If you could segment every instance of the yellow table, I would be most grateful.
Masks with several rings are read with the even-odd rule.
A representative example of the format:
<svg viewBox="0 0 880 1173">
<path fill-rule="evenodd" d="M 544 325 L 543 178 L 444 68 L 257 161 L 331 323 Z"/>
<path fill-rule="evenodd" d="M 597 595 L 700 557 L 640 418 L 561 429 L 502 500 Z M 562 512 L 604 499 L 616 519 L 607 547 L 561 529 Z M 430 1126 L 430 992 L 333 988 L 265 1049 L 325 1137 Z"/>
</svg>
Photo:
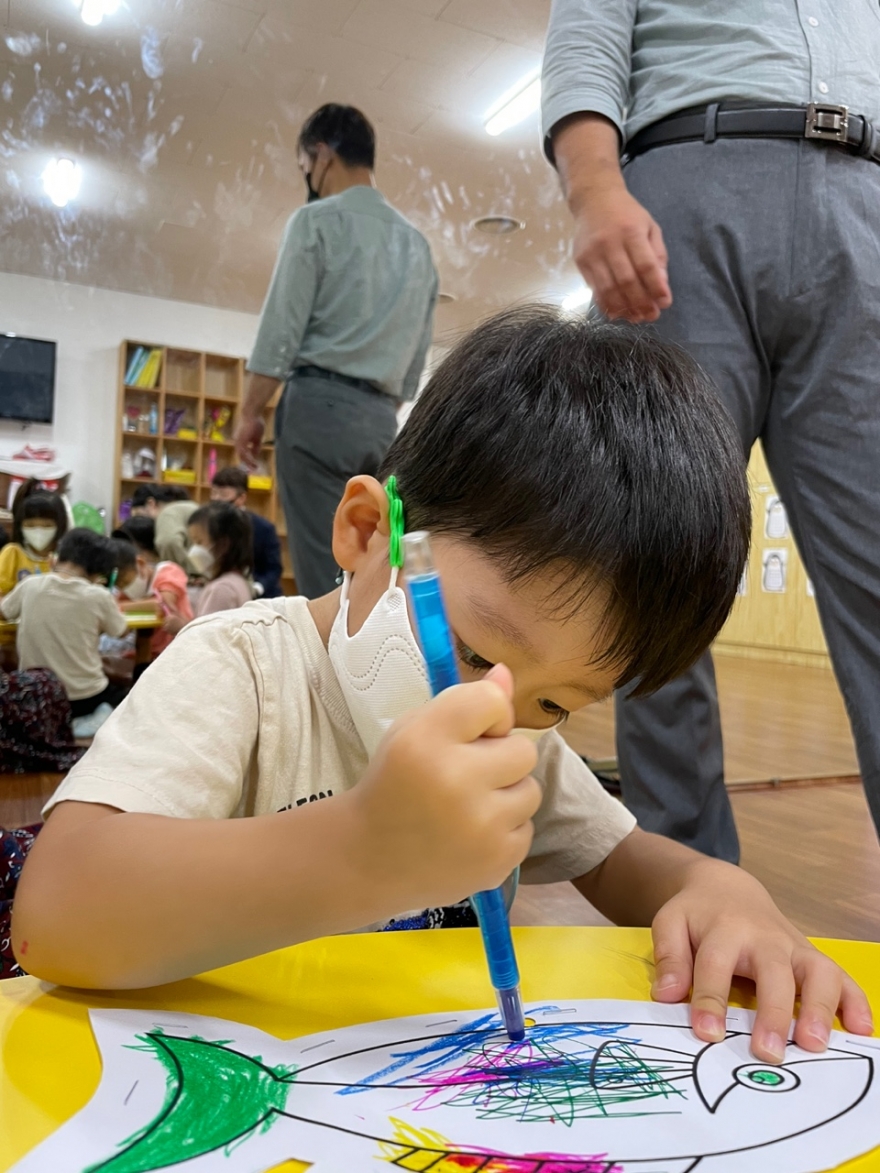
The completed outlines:
<svg viewBox="0 0 880 1173">
<path fill-rule="evenodd" d="M 493 1002 L 479 936 L 475 929 L 342 936 L 318 940 L 162 987 L 123 993 L 76 992 L 45 986 L 30 977 L 0 982 L 0 1170 L 4 1170 L 87 1103 L 99 1081 L 99 1058 L 86 1015 L 89 1007 L 177 1010 L 237 1020 L 285 1039 L 386 1017 L 487 1007 Z M 609 928 L 522 928 L 514 930 L 526 1001 L 584 998 L 648 999 L 653 967 L 648 930 Z M 880 945 L 826 940 L 817 943 L 855 977 L 867 991 L 880 1022 Z M 854 1173 L 880 1173 L 879 1150 L 840 1167 Z M 735 1005 L 752 1006 L 745 986 L 734 996 Z M 282 1173 L 308 1168 L 296 1162 L 285 1162 Z"/>
<path fill-rule="evenodd" d="M 153 614 L 130 612 L 125 616 L 128 629 L 136 632 L 136 663 L 148 662 L 150 658 L 149 652 L 150 642 L 153 631 L 163 624 L 164 619 Z M 9 621 L 0 619 L 0 645 L 14 645 L 18 626 L 18 621 Z"/>
</svg>

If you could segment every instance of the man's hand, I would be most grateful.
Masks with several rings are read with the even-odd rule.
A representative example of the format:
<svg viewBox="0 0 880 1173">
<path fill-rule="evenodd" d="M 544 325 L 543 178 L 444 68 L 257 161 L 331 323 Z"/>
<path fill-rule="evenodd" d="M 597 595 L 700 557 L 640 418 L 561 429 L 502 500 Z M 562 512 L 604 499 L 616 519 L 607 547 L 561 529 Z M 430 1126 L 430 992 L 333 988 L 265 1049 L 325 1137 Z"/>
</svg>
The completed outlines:
<svg viewBox="0 0 880 1173">
<path fill-rule="evenodd" d="M 707 1043 L 724 1039 L 730 986 L 734 974 L 756 982 L 757 1012 L 752 1038 L 752 1051 L 761 1061 L 783 1062 L 796 994 L 801 1001 L 793 1040 L 806 1051 L 824 1051 L 838 1009 L 846 1031 L 867 1035 L 873 1031 L 871 1010 L 864 992 L 841 968 L 818 950 L 783 916 L 761 884 L 746 873 L 720 861 L 706 859 L 694 865 L 683 888 L 660 909 L 653 922 L 656 975 L 651 994 L 657 1001 L 670 1002 L 685 1000 L 692 985 L 691 1014 L 694 1032 Z"/>
<path fill-rule="evenodd" d="M 513 726 L 512 679 L 507 669 L 498 665 L 483 681 L 452 687 L 426 705 L 396 721 L 379 748 L 363 780 L 348 794 L 359 829 L 360 860 L 353 861 L 359 875 L 378 890 L 393 893 L 399 909 L 450 904 L 476 891 L 498 886 L 529 852 L 533 831 L 531 820 L 541 803 L 541 788 L 529 774 L 537 759 L 536 749 L 525 737 L 507 736 Z"/>
<path fill-rule="evenodd" d="M 553 148 L 567 200 L 575 220 L 573 255 L 581 274 L 593 292 L 596 305 L 608 318 L 625 318 L 633 322 L 653 321 L 673 302 L 667 274 L 667 255 L 659 225 L 628 192 L 618 162 L 619 137 L 615 126 L 600 115 L 584 114 L 565 121 L 553 135 Z"/>
<path fill-rule="evenodd" d="M 265 424 L 262 418 L 245 415 L 242 411 L 236 426 L 233 438 L 236 454 L 241 462 L 251 469 L 256 469 L 265 430 Z"/>
</svg>

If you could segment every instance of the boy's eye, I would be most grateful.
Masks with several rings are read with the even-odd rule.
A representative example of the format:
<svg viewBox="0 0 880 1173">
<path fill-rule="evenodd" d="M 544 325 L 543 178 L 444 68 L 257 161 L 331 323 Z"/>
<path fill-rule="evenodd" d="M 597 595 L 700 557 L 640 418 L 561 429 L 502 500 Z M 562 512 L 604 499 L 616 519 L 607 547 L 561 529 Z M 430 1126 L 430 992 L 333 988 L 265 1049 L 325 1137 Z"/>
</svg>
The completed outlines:
<svg viewBox="0 0 880 1173">
<path fill-rule="evenodd" d="M 549 715 L 555 717 L 558 723 L 567 719 L 570 715 L 569 711 L 549 700 L 541 698 L 538 703 L 542 710 Z"/>
<path fill-rule="evenodd" d="M 457 641 L 458 645 L 457 649 L 459 657 L 468 667 L 478 671 L 489 671 L 494 665 L 480 656 L 467 646 L 460 641 Z"/>
</svg>

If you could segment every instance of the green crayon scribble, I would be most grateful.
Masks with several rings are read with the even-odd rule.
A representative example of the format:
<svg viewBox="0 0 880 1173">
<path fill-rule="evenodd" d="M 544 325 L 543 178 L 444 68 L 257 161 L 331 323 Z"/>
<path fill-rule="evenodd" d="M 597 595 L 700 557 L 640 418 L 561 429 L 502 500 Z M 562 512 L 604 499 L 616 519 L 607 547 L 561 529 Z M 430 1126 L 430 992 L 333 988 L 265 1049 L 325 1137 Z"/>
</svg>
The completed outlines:
<svg viewBox="0 0 880 1173">
<path fill-rule="evenodd" d="M 283 1112 L 295 1073 L 295 1066 L 267 1067 L 259 1059 L 233 1050 L 226 1042 L 212 1042 L 198 1037 L 176 1038 L 157 1029 L 137 1038 L 143 1045 L 135 1049 L 152 1052 L 166 1070 L 166 1101 L 153 1121 L 120 1143 L 121 1152 L 91 1167 L 83 1173 L 149 1173 L 222 1148 L 227 1153 L 258 1130 L 266 1132 Z"/>
</svg>

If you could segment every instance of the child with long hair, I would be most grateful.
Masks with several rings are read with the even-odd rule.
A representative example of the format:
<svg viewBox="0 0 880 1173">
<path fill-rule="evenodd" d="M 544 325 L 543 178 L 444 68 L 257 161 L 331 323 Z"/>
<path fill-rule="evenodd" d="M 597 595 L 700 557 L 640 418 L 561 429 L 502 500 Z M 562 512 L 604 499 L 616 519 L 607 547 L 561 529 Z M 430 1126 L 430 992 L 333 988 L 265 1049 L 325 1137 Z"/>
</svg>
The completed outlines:
<svg viewBox="0 0 880 1173">
<path fill-rule="evenodd" d="M 55 550 L 67 531 L 68 525 L 67 513 L 60 495 L 42 490 L 38 480 L 32 478 L 19 487 L 12 506 L 13 522 L 12 540 L 0 549 L 0 596 L 7 594 L 23 579 L 33 574 L 44 574 L 50 571 Z"/>
<path fill-rule="evenodd" d="M 191 544 L 188 551 L 189 559 L 208 580 L 196 603 L 196 617 L 240 607 L 253 599 L 253 590 L 248 578 L 252 571 L 253 561 L 253 542 L 251 521 L 245 512 L 228 503 L 216 501 L 197 510 L 189 520 L 188 531 Z"/>
</svg>

